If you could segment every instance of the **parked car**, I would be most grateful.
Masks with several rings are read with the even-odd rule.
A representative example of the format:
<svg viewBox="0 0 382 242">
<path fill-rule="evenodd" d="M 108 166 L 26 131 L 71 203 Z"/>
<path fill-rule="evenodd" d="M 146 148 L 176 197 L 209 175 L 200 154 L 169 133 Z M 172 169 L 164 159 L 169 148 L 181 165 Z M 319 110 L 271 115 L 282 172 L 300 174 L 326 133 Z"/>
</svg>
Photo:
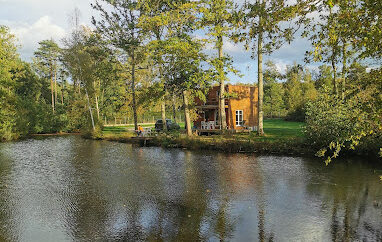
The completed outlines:
<svg viewBox="0 0 382 242">
<path fill-rule="evenodd" d="M 171 120 L 170 119 L 166 119 L 167 129 L 168 130 L 179 130 L 180 128 L 180 126 L 176 123 L 175 123 Z M 157 120 L 155 124 L 155 130 L 158 131 L 162 131 L 163 129 L 163 123 L 162 119 L 158 120 Z"/>
</svg>

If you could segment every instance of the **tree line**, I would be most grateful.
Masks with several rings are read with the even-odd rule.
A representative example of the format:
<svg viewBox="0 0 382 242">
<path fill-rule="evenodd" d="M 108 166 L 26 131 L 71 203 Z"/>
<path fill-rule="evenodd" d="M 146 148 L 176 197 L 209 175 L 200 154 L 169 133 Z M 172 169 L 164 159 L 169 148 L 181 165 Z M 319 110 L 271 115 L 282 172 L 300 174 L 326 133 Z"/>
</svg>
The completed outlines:
<svg viewBox="0 0 382 242">
<path fill-rule="evenodd" d="M 150 111 L 160 111 L 163 121 L 170 106 L 174 114 L 179 107 L 183 107 L 188 135 L 191 135 L 191 121 L 194 115 L 192 104 L 195 95 L 203 99 L 210 86 L 216 84 L 220 86 L 219 99 L 219 117 L 222 128 L 226 129 L 224 102 L 229 96 L 224 89 L 228 73 L 240 74 L 235 68 L 232 58 L 223 51 L 226 41 L 242 43 L 257 61 L 257 85 L 259 89 L 258 106 L 258 134 L 263 135 L 263 116 L 285 116 L 289 119 L 305 120 L 307 124 L 306 135 L 321 149 L 320 154 L 335 158 L 343 146 L 352 148 L 366 137 L 380 138 L 381 130 L 381 66 L 381 3 L 377 0 L 301 0 L 292 1 L 268 0 L 247 1 L 240 5 L 231 0 L 95 0 L 91 7 L 99 13 L 92 20 L 93 28 L 78 25 L 78 14 L 74 15 L 74 25 L 71 33 L 60 45 L 51 40 L 41 41 L 31 63 L 22 62 L 18 56 L 15 38 L 5 26 L 1 27 L 0 90 L 1 94 L 0 135 L 1 140 L 8 140 L 30 133 L 83 130 L 99 134 L 104 119 L 118 113 L 124 116 L 131 116 L 137 129 L 139 114 Z M 291 42 L 298 35 L 308 39 L 313 47 L 306 53 L 305 62 L 323 63 L 316 74 L 299 65 L 290 66 L 282 76 L 270 61 L 263 69 L 263 55 L 268 56 L 281 47 Z M 216 53 L 206 53 L 205 48 L 211 43 Z M 377 65 L 366 65 L 373 60 Z"/>
</svg>

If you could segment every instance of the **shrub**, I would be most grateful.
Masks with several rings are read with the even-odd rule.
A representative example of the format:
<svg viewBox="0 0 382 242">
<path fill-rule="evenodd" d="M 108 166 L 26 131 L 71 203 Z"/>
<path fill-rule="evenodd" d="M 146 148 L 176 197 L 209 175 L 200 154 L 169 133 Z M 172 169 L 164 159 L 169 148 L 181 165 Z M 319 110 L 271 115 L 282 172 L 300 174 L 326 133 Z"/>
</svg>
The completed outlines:
<svg viewBox="0 0 382 242">
<path fill-rule="evenodd" d="M 357 150 L 363 153 L 377 153 L 379 149 L 375 144 L 381 145 L 381 125 L 379 121 L 381 118 L 380 108 L 378 102 L 373 94 L 376 91 L 375 86 L 371 85 L 363 88 L 357 92 L 355 92 L 344 100 L 336 97 L 327 90 L 320 94 L 316 100 L 308 103 L 306 107 L 306 124 L 305 133 L 308 142 L 318 149 L 317 155 L 321 157 L 327 156 L 326 162 L 329 163 L 332 158 L 337 158 L 341 150 Z"/>
</svg>

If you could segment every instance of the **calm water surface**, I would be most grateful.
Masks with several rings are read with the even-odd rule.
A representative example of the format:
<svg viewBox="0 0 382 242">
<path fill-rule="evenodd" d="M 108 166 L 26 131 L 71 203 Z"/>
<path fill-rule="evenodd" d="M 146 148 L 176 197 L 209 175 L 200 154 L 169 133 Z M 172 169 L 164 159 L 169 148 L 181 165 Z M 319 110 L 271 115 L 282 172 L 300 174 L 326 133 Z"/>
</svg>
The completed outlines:
<svg viewBox="0 0 382 242">
<path fill-rule="evenodd" d="M 0 241 L 158 241 L 303 241 L 382 241 L 382 183 L 378 177 L 382 172 L 382 167 L 365 161 L 334 162 L 328 168 L 320 161 L 300 158 L 197 152 L 176 149 L 166 150 L 159 148 L 140 148 L 118 143 L 85 140 L 75 136 L 29 140 L 13 143 L 0 144 Z"/>
</svg>

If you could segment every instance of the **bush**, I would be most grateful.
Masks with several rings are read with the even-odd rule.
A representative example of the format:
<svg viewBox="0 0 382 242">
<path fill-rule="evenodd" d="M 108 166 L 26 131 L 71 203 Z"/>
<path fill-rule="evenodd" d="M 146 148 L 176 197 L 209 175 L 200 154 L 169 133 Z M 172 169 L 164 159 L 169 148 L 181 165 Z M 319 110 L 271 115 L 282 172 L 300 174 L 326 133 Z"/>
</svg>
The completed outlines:
<svg viewBox="0 0 382 242">
<path fill-rule="evenodd" d="M 305 131 L 307 142 L 319 149 L 317 155 L 322 157 L 326 156 L 329 163 L 332 158 L 337 157 L 341 150 L 356 150 L 362 153 L 371 153 L 376 154 L 379 150 L 378 145 L 381 145 L 381 127 L 378 121 L 381 115 L 376 108 L 369 109 L 365 106 L 376 105 L 376 101 L 372 95 L 370 97 L 370 90 L 367 88 L 353 95 L 349 95 L 344 101 L 336 97 L 327 90 L 320 94 L 316 100 L 308 103 L 306 107 L 306 126 Z M 375 143 L 379 144 L 376 146 Z"/>
<path fill-rule="evenodd" d="M 306 117 L 306 111 L 304 106 L 302 105 L 298 107 L 294 110 L 295 111 L 290 112 L 286 115 L 284 119 L 287 121 L 293 121 L 300 122 L 304 122 Z"/>
</svg>

